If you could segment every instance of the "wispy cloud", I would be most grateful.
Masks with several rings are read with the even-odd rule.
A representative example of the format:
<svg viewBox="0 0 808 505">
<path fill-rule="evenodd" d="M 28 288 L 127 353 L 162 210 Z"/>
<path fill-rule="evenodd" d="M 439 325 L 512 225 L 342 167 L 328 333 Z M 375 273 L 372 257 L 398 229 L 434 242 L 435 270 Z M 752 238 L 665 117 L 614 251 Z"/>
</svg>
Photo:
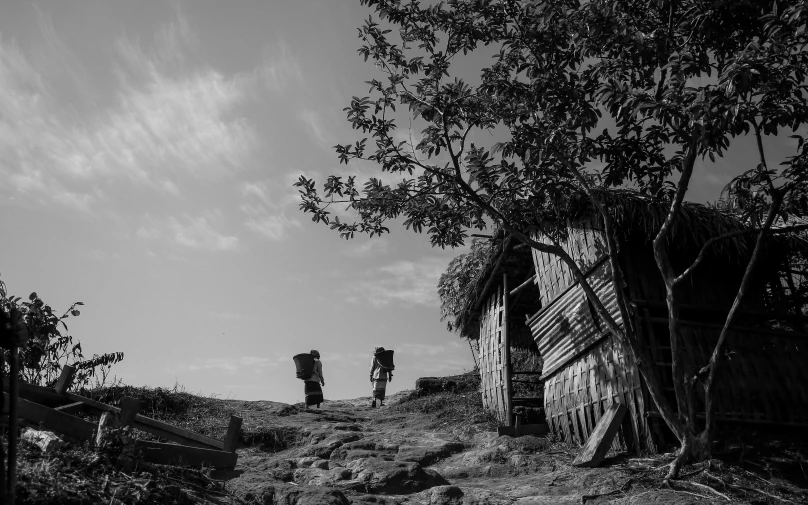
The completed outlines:
<svg viewBox="0 0 808 505">
<path fill-rule="evenodd" d="M 382 255 L 388 252 L 389 245 L 388 241 L 382 238 L 370 238 L 363 243 L 356 245 L 351 244 L 351 246 L 342 248 L 341 253 L 347 256 L 357 258 L 365 258 Z"/>
<path fill-rule="evenodd" d="M 288 185 L 275 186 L 268 180 L 243 183 L 241 192 L 244 202 L 240 208 L 246 217 L 245 224 L 251 231 L 266 239 L 278 241 L 287 237 L 289 230 L 300 226 L 300 222 L 296 219 L 287 216 L 287 208 L 294 202 L 289 193 L 294 193 Z"/>
<path fill-rule="evenodd" d="M 301 119 L 305 124 L 313 135 L 315 140 L 323 147 L 329 148 L 335 144 L 324 123 L 323 119 L 319 113 L 310 109 L 306 109 L 300 113 Z"/>
<path fill-rule="evenodd" d="M 377 308 L 393 304 L 406 306 L 435 304 L 437 300 L 437 283 L 441 274 L 446 270 L 448 259 L 434 258 L 423 258 L 420 262 L 400 261 L 370 270 L 360 280 L 353 282 L 344 290 L 345 298 L 348 302 L 366 305 Z"/>
<path fill-rule="evenodd" d="M 252 153 L 257 136 L 253 128 L 237 113 L 260 85 L 267 63 L 262 63 L 258 70 L 226 75 L 189 57 L 195 46 L 195 36 L 183 16 L 178 12 L 178 19 L 163 26 L 145 48 L 136 41 L 121 37 L 115 45 L 117 58 L 115 66 L 118 83 L 112 104 L 89 115 L 82 115 L 56 98 L 54 91 L 64 83 L 49 81 L 48 74 L 35 66 L 19 47 L 0 38 L 0 192 L 8 196 L 25 195 L 87 211 L 96 203 L 104 199 L 106 190 L 117 182 L 131 183 L 174 196 L 182 193 L 182 178 L 215 180 L 239 170 Z M 83 69 L 66 46 L 57 38 L 47 16 L 40 11 L 40 24 L 53 51 L 66 57 L 66 68 L 74 82 L 85 80 Z"/>
<path fill-rule="evenodd" d="M 173 372 L 182 371 L 192 372 L 197 371 L 218 371 L 230 375 L 239 374 L 243 374 L 247 371 L 251 371 L 256 374 L 264 371 L 265 369 L 276 366 L 281 362 L 282 358 L 275 358 L 251 356 L 243 356 L 241 357 L 215 358 L 199 359 L 195 360 L 190 363 L 181 365 L 176 368 Z"/>
<path fill-rule="evenodd" d="M 275 92 L 284 90 L 294 83 L 301 83 L 303 80 L 303 76 L 298 58 L 293 53 L 290 47 L 280 38 L 274 45 L 264 47 L 264 62 L 257 71 L 268 89 Z"/>
<path fill-rule="evenodd" d="M 136 233 L 137 237 L 145 241 L 154 241 L 162 239 L 170 243 L 189 249 L 213 251 L 232 251 L 240 248 L 240 242 L 238 237 L 221 232 L 216 229 L 216 224 L 223 221 L 221 212 L 217 210 L 204 213 L 198 216 L 192 216 L 185 214 L 179 217 L 172 216 L 165 219 L 158 219 L 150 215 L 144 216 L 144 224 L 140 226 Z"/>
</svg>

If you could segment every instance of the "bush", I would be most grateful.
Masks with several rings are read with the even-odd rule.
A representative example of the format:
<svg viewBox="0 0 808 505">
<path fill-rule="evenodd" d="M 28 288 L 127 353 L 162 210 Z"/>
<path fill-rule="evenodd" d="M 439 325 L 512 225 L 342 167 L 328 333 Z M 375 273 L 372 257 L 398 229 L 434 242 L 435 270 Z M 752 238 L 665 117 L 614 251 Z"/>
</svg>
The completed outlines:
<svg viewBox="0 0 808 505">
<path fill-rule="evenodd" d="M 78 307 L 84 304 L 76 301 L 60 316 L 34 292 L 29 295 L 27 300 L 8 294 L 7 288 L 4 282 L 0 279 L 0 311 L 4 320 L 12 321 L 19 316 L 27 329 L 27 337 L 19 348 L 20 370 L 20 377 L 28 383 L 53 387 L 64 365 L 73 365 L 76 370 L 73 384 L 79 388 L 87 387 L 94 378 L 95 386 L 103 385 L 107 380 L 111 367 L 123 359 L 123 353 L 115 352 L 85 358 L 81 346 L 68 332 L 66 321 L 69 317 L 77 317 L 81 314 Z M 8 350 L 4 350 L 4 362 L 8 363 Z M 8 366 L 4 366 L 4 375 L 9 376 Z"/>
</svg>

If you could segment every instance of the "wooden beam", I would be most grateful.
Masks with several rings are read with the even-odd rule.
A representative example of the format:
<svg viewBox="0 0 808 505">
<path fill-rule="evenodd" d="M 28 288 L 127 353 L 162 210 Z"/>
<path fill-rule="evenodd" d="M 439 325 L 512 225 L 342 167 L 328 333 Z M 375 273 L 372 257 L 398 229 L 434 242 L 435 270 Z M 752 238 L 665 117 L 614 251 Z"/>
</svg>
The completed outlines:
<svg viewBox="0 0 808 505">
<path fill-rule="evenodd" d="M 808 316 L 795 314 L 767 312 L 744 310 L 739 315 L 743 318 L 747 318 L 769 320 L 784 320 L 802 322 L 808 322 Z M 724 318 L 728 315 L 729 309 L 725 309 L 688 304 L 680 304 L 681 309 L 688 311 L 699 312 L 707 314 L 712 314 Z M 662 301 L 639 299 L 633 299 L 632 302 L 638 306 L 661 309 L 667 309 L 667 303 Z"/>
<path fill-rule="evenodd" d="M 129 397 L 125 397 L 121 399 L 120 422 L 120 427 L 126 427 L 132 425 L 140 408 L 140 400 Z"/>
<path fill-rule="evenodd" d="M 137 440 L 136 445 L 136 453 L 140 459 L 148 463 L 172 465 L 185 465 L 193 467 L 209 467 L 225 469 L 233 469 L 237 462 L 237 454 L 233 452 L 227 452 L 219 450 L 205 449 L 195 447 Z"/>
<path fill-rule="evenodd" d="M 485 300 L 485 294 L 488 290 L 493 282 L 503 261 L 507 254 L 507 249 L 511 240 L 511 236 L 509 235 L 504 241 L 502 247 L 502 251 L 493 268 L 486 283 L 481 291 L 477 293 L 477 300 L 473 309 L 477 311 Z"/>
<path fill-rule="evenodd" d="M 222 449 L 227 452 L 235 452 L 238 446 L 238 436 L 243 422 L 242 418 L 235 416 L 231 416 L 227 432 L 224 441 Z"/>
<path fill-rule="evenodd" d="M 53 408 L 71 403 L 70 400 L 56 393 L 53 388 L 35 385 L 20 381 L 18 384 L 19 396 L 24 399 Z M 10 391 L 10 385 L 7 378 L 3 380 L 3 391 Z"/>
<path fill-rule="evenodd" d="M 502 280 L 503 284 L 502 289 L 503 323 L 501 331 L 503 350 L 505 388 L 506 406 L 506 421 L 508 425 L 513 425 L 513 407 L 512 400 L 513 396 L 512 389 L 512 380 L 510 372 L 512 367 L 511 362 L 509 328 L 509 312 L 508 279 L 507 274 L 503 274 Z"/>
<path fill-rule="evenodd" d="M 579 454 L 573 462 L 573 466 L 586 467 L 598 467 L 603 460 L 621 424 L 627 409 L 624 404 L 613 403 L 606 411 L 597 424 L 594 430 Z"/>
<path fill-rule="evenodd" d="M 77 411 L 81 409 L 85 405 L 81 402 L 76 402 L 68 404 L 59 406 L 54 408 L 55 410 L 67 413 L 71 411 Z"/>
<path fill-rule="evenodd" d="M 66 392 L 72 385 L 75 373 L 75 367 L 68 365 L 63 366 L 58 379 L 54 387 L 57 394 L 62 394 Z"/>
<path fill-rule="evenodd" d="M 63 412 L 27 400 L 19 397 L 17 415 L 24 420 L 36 423 L 46 429 L 61 433 L 79 440 L 88 440 L 92 439 L 96 428 L 95 424 Z M 4 393 L 4 401 L 8 403 L 8 393 Z"/>
<path fill-rule="evenodd" d="M 132 425 L 134 428 L 174 441 L 188 445 L 207 447 L 221 450 L 223 447 L 223 441 L 215 439 L 160 421 L 144 416 L 138 414 L 134 418 Z M 83 403 L 98 410 L 112 412 L 120 415 L 120 409 L 73 393 L 68 392 L 63 395 L 73 401 Z"/>
<path fill-rule="evenodd" d="M 535 272 L 533 275 L 521 284 L 514 289 L 510 291 L 509 296 L 513 297 L 526 287 L 528 286 L 535 281 L 536 277 L 536 276 Z"/>
</svg>

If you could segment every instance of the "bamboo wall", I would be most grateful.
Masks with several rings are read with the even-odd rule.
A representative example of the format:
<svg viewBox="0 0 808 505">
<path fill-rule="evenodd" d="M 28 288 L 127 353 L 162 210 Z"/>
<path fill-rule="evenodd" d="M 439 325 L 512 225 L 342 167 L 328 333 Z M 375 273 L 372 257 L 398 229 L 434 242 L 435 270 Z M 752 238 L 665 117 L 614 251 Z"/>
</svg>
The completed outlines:
<svg viewBox="0 0 808 505">
<path fill-rule="evenodd" d="M 542 307 L 547 306 L 570 286 L 575 282 L 572 273 L 567 266 L 558 256 L 532 249 L 537 276 L 536 283 L 540 293 Z M 572 258 L 576 260 L 582 271 L 586 272 L 607 254 L 607 249 L 602 233 L 596 230 L 582 229 L 570 229 L 568 241 L 563 245 Z M 538 241 L 548 243 L 544 237 L 535 237 Z"/>
<path fill-rule="evenodd" d="M 506 354 L 503 343 L 503 326 L 505 322 L 505 317 L 503 303 L 503 286 L 500 284 L 494 293 L 489 296 L 481 309 L 479 341 L 479 366 L 483 404 L 485 408 L 496 413 L 498 421 L 502 424 L 509 424 L 507 417 L 509 400 L 506 393 L 506 387 L 507 373 L 505 359 Z"/>
<path fill-rule="evenodd" d="M 655 447 L 645 415 L 647 411 L 641 378 L 634 363 L 614 337 L 610 335 L 582 355 L 568 363 L 545 380 L 545 413 L 552 432 L 564 440 L 571 440 L 581 444 L 585 443 L 606 409 L 613 403 L 621 403 L 627 406 L 629 414 L 625 418 L 619 434 L 612 446 L 617 450 L 627 449 L 637 452 L 644 450 L 655 452 Z"/>
<path fill-rule="evenodd" d="M 735 327 L 728 336 L 726 347 L 728 354 L 721 369 L 714 398 L 716 420 L 720 422 L 739 422 L 744 424 L 808 426 L 808 334 Z M 721 329 L 721 325 L 695 321 L 683 320 L 681 326 L 685 367 L 690 370 L 698 369 L 708 363 Z M 664 317 L 652 317 L 648 310 L 644 310 L 644 329 L 651 344 L 653 358 L 660 370 L 659 376 L 669 399 L 673 400 L 673 387 L 670 369 L 671 355 L 668 334 L 668 320 Z"/>
</svg>

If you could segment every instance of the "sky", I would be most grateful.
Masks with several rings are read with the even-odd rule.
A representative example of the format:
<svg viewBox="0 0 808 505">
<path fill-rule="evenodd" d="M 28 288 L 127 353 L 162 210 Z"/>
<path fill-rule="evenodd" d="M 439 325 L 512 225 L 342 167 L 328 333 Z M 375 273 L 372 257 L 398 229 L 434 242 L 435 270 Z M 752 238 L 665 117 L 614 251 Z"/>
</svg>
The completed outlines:
<svg viewBox="0 0 808 505">
<path fill-rule="evenodd" d="M 332 173 L 374 174 L 372 165 L 340 167 L 332 145 L 358 140 L 342 112 L 354 95 L 365 96 L 375 69 L 357 53 L 357 29 L 371 12 L 356 1 L 317 0 L 130 2 L 115 0 L 4 2 L 0 19 L 0 275 L 11 293 L 24 297 L 34 291 L 59 312 L 76 300 L 84 303 L 79 317 L 67 320 L 72 335 L 81 342 L 85 353 L 124 352 L 125 358 L 112 372 L 127 385 L 183 388 L 190 392 L 244 400 L 303 401 L 303 383 L 296 379 L 292 356 L 315 348 L 322 354 L 326 399 L 370 396 L 368 370 L 374 346 L 396 350 L 396 371 L 387 393 L 413 388 L 417 377 L 457 374 L 474 366 L 470 348 L 440 321 L 436 284 L 451 258 L 465 251 L 430 248 L 428 237 L 396 227 L 383 238 L 345 240 L 298 210 L 297 190 L 291 185 L 302 174 L 320 180 Z M 730 177 L 756 159 L 754 142 L 742 142 L 708 171 L 698 170 L 689 199 L 713 200 Z M 480 59 L 460 60 L 460 72 L 473 76 Z M 784 140 L 769 143 L 775 153 L 786 153 Z"/>
</svg>

